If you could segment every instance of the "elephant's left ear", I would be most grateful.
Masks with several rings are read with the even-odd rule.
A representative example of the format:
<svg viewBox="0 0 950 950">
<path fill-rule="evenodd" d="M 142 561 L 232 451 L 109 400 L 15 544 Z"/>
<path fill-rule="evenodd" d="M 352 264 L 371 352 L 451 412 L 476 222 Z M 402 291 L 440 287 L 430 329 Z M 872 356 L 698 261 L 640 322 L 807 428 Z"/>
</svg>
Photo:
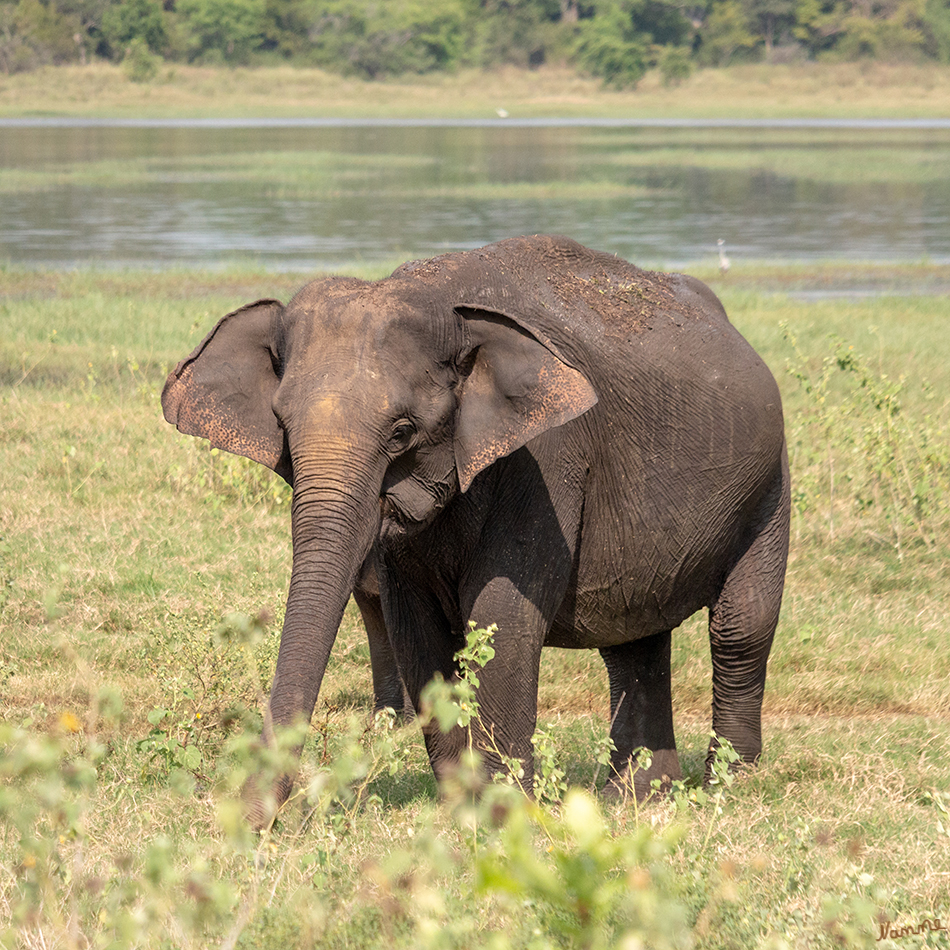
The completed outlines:
<svg viewBox="0 0 950 950">
<path fill-rule="evenodd" d="M 462 386 L 455 440 L 455 452 L 460 488 L 465 492 L 477 474 L 498 459 L 508 455 L 551 428 L 562 425 L 578 417 L 597 403 L 598 397 L 585 375 L 564 360 L 552 343 L 508 316 L 495 312 L 463 306 L 455 309 L 465 322 L 466 338 L 474 360 L 471 371 Z"/>
</svg>

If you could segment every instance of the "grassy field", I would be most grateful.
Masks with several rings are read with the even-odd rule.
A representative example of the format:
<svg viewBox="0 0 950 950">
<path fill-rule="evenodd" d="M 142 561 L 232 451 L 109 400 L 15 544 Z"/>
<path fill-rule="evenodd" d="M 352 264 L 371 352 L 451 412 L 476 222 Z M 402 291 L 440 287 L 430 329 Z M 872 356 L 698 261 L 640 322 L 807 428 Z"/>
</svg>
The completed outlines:
<svg viewBox="0 0 950 950">
<path fill-rule="evenodd" d="M 235 117 L 262 116 L 468 117 L 495 118 L 497 109 L 504 109 L 512 119 L 543 116 L 572 117 L 749 117 L 943 118 L 950 114 L 950 73 L 938 64 L 897 66 L 879 63 L 803 64 L 792 66 L 749 65 L 698 71 L 678 86 L 665 87 L 657 73 L 649 73 L 634 91 L 605 90 L 599 82 L 554 65 L 530 72 L 511 68 L 485 73 L 464 72 L 381 82 L 344 78 L 318 70 L 287 67 L 219 69 L 168 64 L 151 84 L 132 84 L 119 66 L 97 62 L 86 66 L 65 66 L 0 77 L 0 116 Z"/>
<path fill-rule="evenodd" d="M 783 390 L 795 482 L 793 537 L 786 595 L 766 691 L 764 761 L 759 769 L 705 797 L 698 787 L 709 725 L 710 669 L 702 617 L 691 618 L 674 637 L 674 707 L 686 782 L 675 799 L 636 809 L 563 793 L 563 783 L 590 790 L 604 777 L 595 760 L 607 729 L 606 676 L 596 653 L 545 652 L 540 696 L 545 806 L 535 809 L 497 789 L 475 808 L 460 787 L 439 802 L 416 730 L 371 726 L 368 650 L 355 611 L 345 617 L 309 734 L 296 797 L 270 836 L 251 837 L 237 818 L 233 784 L 261 754 L 238 741 L 271 677 L 290 566 L 288 491 L 265 471 L 175 433 L 162 419 L 158 397 L 166 372 L 229 309 L 260 296 L 288 297 L 306 278 L 260 271 L 186 272 L 0 271 L 0 879 L 0 947 L 727 947 L 948 946 L 946 931 L 909 937 L 899 929 L 950 916 L 950 406 L 950 349 L 945 298 L 906 292 L 947 280 L 941 267 L 820 268 L 761 268 L 723 279 L 706 272 L 734 320 L 770 364 Z M 789 289 L 849 285 L 905 288 L 902 296 L 796 302 Z"/>
</svg>

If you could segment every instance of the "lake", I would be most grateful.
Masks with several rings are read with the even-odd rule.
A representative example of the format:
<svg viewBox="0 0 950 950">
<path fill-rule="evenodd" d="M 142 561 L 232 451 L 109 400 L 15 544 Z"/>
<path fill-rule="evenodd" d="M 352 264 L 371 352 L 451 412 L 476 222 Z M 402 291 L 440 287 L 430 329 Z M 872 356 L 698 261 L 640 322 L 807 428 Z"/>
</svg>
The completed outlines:
<svg viewBox="0 0 950 950">
<path fill-rule="evenodd" d="M 560 233 L 643 264 L 673 267 L 715 263 L 719 238 L 733 261 L 950 261 L 950 129 L 947 124 L 708 123 L 510 122 L 114 122 L 0 122 L 0 262 L 54 268 L 81 266 L 213 267 L 254 263 L 274 270 L 330 270 L 355 264 L 380 265 L 472 247 L 521 233 Z"/>
</svg>

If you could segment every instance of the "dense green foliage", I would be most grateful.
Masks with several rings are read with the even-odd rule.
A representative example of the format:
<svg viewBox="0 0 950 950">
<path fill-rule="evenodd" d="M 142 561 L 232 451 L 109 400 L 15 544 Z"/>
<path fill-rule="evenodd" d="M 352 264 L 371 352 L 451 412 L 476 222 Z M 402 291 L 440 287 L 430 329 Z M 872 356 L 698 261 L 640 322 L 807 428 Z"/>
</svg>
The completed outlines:
<svg viewBox="0 0 950 950">
<path fill-rule="evenodd" d="M 287 60 L 369 78 L 504 64 L 532 67 L 548 61 L 569 62 L 613 85 L 633 87 L 649 67 L 659 66 L 665 81 L 674 82 L 686 77 L 694 63 L 717 66 L 741 60 L 789 61 L 810 58 L 950 61 L 950 2 L 946 0 L 535 0 L 0 0 L 0 72 L 10 73 L 48 64 L 133 57 L 126 73 L 135 81 L 148 81 L 160 60 L 233 65 Z"/>
</svg>

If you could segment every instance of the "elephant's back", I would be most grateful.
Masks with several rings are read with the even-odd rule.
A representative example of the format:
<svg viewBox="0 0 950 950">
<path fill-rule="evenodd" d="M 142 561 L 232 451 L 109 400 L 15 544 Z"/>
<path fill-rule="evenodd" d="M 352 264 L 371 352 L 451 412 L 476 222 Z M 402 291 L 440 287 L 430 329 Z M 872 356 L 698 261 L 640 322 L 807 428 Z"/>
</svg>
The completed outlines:
<svg viewBox="0 0 950 950">
<path fill-rule="evenodd" d="M 521 324 L 554 344 L 562 355 L 593 379 L 600 372 L 615 373 L 645 358 L 662 362 L 668 350 L 688 361 L 691 352 L 702 350 L 706 338 L 716 334 L 736 350 L 736 360 L 742 360 L 743 340 L 730 324 L 722 304 L 709 286 L 688 275 L 643 269 L 613 254 L 595 251 L 562 236 L 534 236 L 508 239 L 483 248 L 414 265 L 413 276 L 434 275 L 433 267 L 448 282 L 477 274 L 468 289 L 468 303 L 516 316 Z"/>
</svg>

